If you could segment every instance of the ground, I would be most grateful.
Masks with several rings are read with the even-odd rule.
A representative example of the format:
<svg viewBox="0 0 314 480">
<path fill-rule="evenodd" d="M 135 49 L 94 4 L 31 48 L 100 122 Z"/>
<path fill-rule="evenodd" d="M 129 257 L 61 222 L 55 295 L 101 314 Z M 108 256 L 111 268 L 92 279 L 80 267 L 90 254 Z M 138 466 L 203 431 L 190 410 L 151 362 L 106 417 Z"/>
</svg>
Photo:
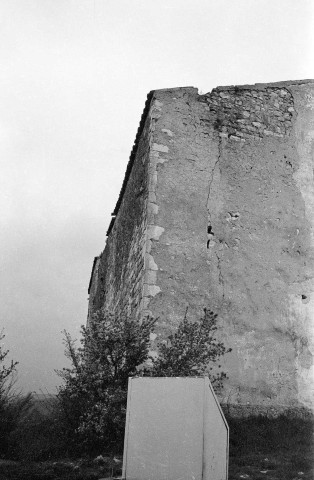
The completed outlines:
<svg viewBox="0 0 314 480">
<path fill-rule="evenodd" d="M 313 458 L 308 452 L 301 456 L 295 457 L 290 452 L 280 453 L 269 452 L 269 455 L 261 454 L 243 454 L 236 457 L 231 456 L 229 463 L 229 480 L 239 480 L 243 479 L 252 480 L 313 480 Z M 26 463 L 7 461 L 0 461 L 0 480 L 29 480 L 33 479 L 44 480 L 97 480 L 107 478 L 112 478 L 112 473 L 116 476 L 122 475 L 118 465 L 112 470 L 111 462 L 106 462 L 102 465 L 92 462 L 73 461 L 65 460 L 64 461 L 48 462 L 40 462 Z"/>
<path fill-rule="evenodd" d="M 290 418 L 286 416 L 281 416 L 275 419 L 260 416 L 244 419 L 228 419 L 230 430 L 229 480 L 314 480 L 313 420 L 309 418 L 305 419 Z M 76 459 L 70 459 L 40 462 L 21 462 L 5 460 L 0 460 L 0 480 L 96 480 L 113 478 L 121 475 L 122 455 L 104 455 L 90 460 Z"/>
</svg>

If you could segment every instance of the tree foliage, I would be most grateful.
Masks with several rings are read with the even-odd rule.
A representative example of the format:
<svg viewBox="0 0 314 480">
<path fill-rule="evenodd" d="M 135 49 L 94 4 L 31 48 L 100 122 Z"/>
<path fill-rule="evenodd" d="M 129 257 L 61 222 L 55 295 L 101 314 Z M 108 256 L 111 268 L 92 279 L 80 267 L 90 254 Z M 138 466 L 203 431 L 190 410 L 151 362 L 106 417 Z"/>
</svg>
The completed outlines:
<svg viewBox="0 0 314 480">
<path fill-rule="evenodd" d="M 186 314 L 178 326 L 177 331 L 168 336 L 167 342 L 159 342 L 158 349 L 158 357 L 152 360 L 153 365 L 151 375 L 154 376 L 166 376 L 170 377 L 183 376 L 197 376 L 208 375 L 214 387 L 218 389 L 222 386 L 222 382 L 227 373 L 220 371 L 221 365 L 216 366 L 215 362 L 226 353 L 230 352 L 232 349 L 226 349 L 223 342 L 216 340 L 217 322 L 217 314 L 205 308 L 204 313 L 200 320 L 196 322 L 189 321 Z"/>
<path fill-rule="evenodd" d="M 151 335 L 154 331 L 156 320 L 148 317 L 140 322 L 130 318 L 116 317 L 104 311 L 98 311 L 92 319 L 88 327 L 82 327 L 81 347 L 77 348 L 69 333 L 64 332 L 65 353 L 72 365 L 58 372 L 64 381 L 58 392 L 59 403 L 63 413 L 65 426 L 68 430 L 69 437 L 87 451 L 95 453 L 101 451 L 106 446 L 110 451 L 121 447 L 123 441 L 126 407 L 128 378 L 136 375 L 147 376 L 199 376 L 207 374 L 216 388 L 220 387 L 226 374 L 220 370 L 220 365 L 215 369 L 216 361 L 223 355 L 228 352 L 222 343 L 215 338 L 217 327 L 217 315 L 205 308 L 203 317 L 198 322 L 190 322 L 185 315 L 175 332 L 166 339 L 157 342 L 158 356 L 151 355 Z"/>
<path fill-rule="evenodd" d="M 147 359 L 150 343 L 149 336 L 155 322 L 152 318 L 146 318 L 141 323 L 135 322 L 128 318 L 115 318 L 110 314 L 99 311 L 94 316 L 88 328 L 82 326 L 82 334 L 81 347 L 77 349 L 70 335 L 66 331 L 64 340 L 66 349 L 66 355 L 71 362 L 71 367 L 62 369 L 59 373 L 65 384 L 60 388 L 58 396 L 70 434 L 74 430 L 77 441 L 88 450 L 95 449 L 96 452 L 101 445 L 106 445 L 110 448 L 120 445 L 123 439 L 127 389 L 128 378 L 137 374 L 137 367 Z"/>
</svg>

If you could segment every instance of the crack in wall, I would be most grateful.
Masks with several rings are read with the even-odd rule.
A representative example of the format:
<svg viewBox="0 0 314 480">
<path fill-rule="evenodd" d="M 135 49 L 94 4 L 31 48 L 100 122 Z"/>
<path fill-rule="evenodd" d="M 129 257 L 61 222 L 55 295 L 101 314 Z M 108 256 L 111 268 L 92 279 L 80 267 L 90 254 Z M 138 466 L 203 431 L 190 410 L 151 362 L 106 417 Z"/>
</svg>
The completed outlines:
<svg viewBox="0 0 314 480">
<path fill-rule="evenodd" d="M 218 279 L 220 286 L 221 284 L 222 290 L 222 298 L 224 301 L 225 295 L 225 286 L 223 277 L 222 273 L 221 264 L 221 259 L 217 252 L 215 252 L 215 253 L 217 260 L 217 268 L 219 273 L 218 274 Z"/>
<path fill-rule="evenodd" d="M 218 156 L 213 166 L 210 179 L 209 182 L 208 192 L 206 204 L 206 208 L 208 216 L 207 235 L 207 248 L 208 248 L 215 245 L 215 243 L 213 240 L 214 236 L 214 232 L 212 230 L 211 215 L 209 206 L 211 191 L 212 184 L 214 179 L 215 173 L 216 168 L 220 161 L 222 156 L 221 141 L 222 141 L 221 137 L 217 136 L 218 140 Z"/>
<path fill-rule="evenodd" d="M 213 239 L 215 234 L 214 233 L 212 229 L 211 215 L 209 205 L 210 201 L 211 189 L 215 174 L 216 169 L 222 157 L 222 151 L 221 144 L 222 140 L 220 136 L 217 136 L 218 142 L 218 156 L 213 166 L 211 174 L 211 177 L 209 181 L 208 194 L 207 196 L 206 207 L 208 217 L 207 232 L 207 249 L 214 246 L 215 244 L 214 240 Z"/>
<path fill-rule="evenodd" d="M 209 183 L 208 193 L 207 200 L 207 206 L 206 204 L 208 215 L 207 238 L 207 249 L 211 249 L 211 248 L 215 247 L 216 243 L 214 240 L 215 233 L 214 235 L 213 229 L 210 208 L 210 199 L 212 186 L 214 179 L 216 169 L 218 165 L 222 158 L 222 137 L 217 134 L 218 146 L 218 156 L 216 160 L 212 169 L 211 177 Z M 221 259 L 218 252 L 215 250 L 215 255 L 217 259 L 218 281 L 222 289 L 222 301 L 225 297 L 225 287 L 224 280 L 222 272 L 221 263 Z"/>
<path fill-rule="evenodd" d="M 222 138 L 218 137 L 218 157 L 214 164 L 213 168 L 212 169 L 212 174 L 209 183 L 209 187 L 207 199 L 207 203 L 206 205 L 208 211 L 208 205 L 211 191 L 211 187 L 214 179 L 215 170 L 219 162 L 220 162 L 222 153 L 221 152 L 221 139 Z"/>
</svg>

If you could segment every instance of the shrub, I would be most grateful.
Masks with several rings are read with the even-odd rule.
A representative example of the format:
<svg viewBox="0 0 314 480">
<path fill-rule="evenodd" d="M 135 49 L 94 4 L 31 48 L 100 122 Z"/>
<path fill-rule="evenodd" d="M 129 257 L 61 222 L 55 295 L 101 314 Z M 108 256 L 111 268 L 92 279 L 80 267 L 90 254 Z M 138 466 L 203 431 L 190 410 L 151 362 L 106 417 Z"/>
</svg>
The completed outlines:
<svg viewBox="0 0 314 480">
<path fill-rule="evenodd" d="M 176 332 L 169 336 L 166 342 L 159 342 L 158 349 L 158 357 L 151 360 L 153 365 L 151 372 L 151 376 L 175 376 L 197 376 L 208 375 L 212 384 L 217 391 L 222 385 L 223 379 L 226 378 L 226 372 L 220 371 L 221 365 L 216 366 L 215 364 L 218 359 L 226 353 L 230 352 L 232 349 L 226 349 L 223 343 L 217 340 L 215 336 L 217 329 L 217 315 L 210 310 L 205 308 L 204 313 L 200 320 L 196 322 L 190 322 L 186 315 L 179 325 Z"/>
<path fill-rule="evenodd" d="M 58 397 L 68 431 L 67 435 L 72 436 L 76 444 L 80 444 L 82 448 L 90 452 L 97 452 L 102 450 L 105 444 L 108 449 L 120 448 L 123 440 L 128 377 L 136 375 L 138 366 L 147 359 L 150 343 L 149 336 L 155 322 L 152 318 L 146 318 L 141 323 L 133 321 L 127 318 L 115 318 L 109 314 L 99 311 L 94 316 L 88 328 L 82 326 L 82 334 L 81 347 L 77 350 L 69 334 L 65 331 L 66 356 L 70 359 L 72 364 L 71 368 L 65 368 L 58 374 L 64 379 L 64 385 L 59 390 Z"/>
<path fill-rule="evenodd" d="M 92 319 L 88 328 L 82 327 L 81 347 L 77 349 L 69 333 L 65 332 L 65 353 L 71 362 L 71 367 L 58 372 L 64 382 L 58 393 L 58 397 L 63 416 L 66 433 L 73 443 L 73 447 L 80 444 L 81 452 L 100 453 L 105 448 L 110 451 L 121 450 L 123 444 L 128 378 L 136 375 L 149 376 L 199 376 L 207 374 L 216 388 L 220 387 L 226 374 L 220 370 L 220 365 L 214 370 L 216 362 L 220 357 L 229 351 L 216 339 L 217 317 L 212 311 L 205 309 L 202 318 L 196 322 L 190 322 L 185 315 L 176 332 L 172 334 L 164 342 L 158 341 L 158 358 L 153 357 L 149 352 L 151 344 L 150 335 L 154 330 L 156 320 L 148 317 L 139 322 L 128 318 L 118 318 L 99 310 Z"/>
</svg>

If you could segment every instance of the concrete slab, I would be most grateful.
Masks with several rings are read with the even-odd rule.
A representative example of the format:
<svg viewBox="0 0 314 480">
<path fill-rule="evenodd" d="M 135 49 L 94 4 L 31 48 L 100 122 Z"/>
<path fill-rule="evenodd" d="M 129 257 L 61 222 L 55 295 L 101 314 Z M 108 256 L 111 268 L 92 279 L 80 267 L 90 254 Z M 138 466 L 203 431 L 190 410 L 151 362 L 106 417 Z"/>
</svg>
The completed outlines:
<svg viewBox="0 0 314 480">
<path fill-rule="evenodd" d="M 228 468 L 228 426 L 208 378 L 164 378 L 133 378 L 129 380 L 128 399 L 122 477 L 128 480 L 226 480 Z"/>
</svg>

